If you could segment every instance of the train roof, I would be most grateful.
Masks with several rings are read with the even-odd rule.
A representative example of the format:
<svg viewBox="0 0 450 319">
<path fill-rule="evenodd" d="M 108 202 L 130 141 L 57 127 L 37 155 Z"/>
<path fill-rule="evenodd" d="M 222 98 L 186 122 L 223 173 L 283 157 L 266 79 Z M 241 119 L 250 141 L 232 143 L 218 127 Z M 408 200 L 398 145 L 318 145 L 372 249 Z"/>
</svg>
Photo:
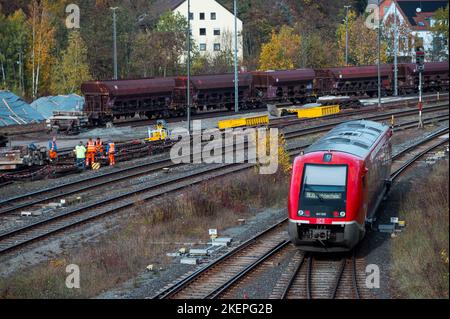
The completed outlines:
<svg viewBox="0 0 450 319">
<path fill-rule="evenodd" d="M 265 73 L 273 77 L 275 81 L 275 82 L 279 82 L 283 83 L 285 82 L 308 81 L 312 81 L 315 77 L 316 75 L 314 70 L 312 69 L 297 69 L 293 70 L 286 70 L 266 71 Z"/>
<path fill-rule="evenodd" d="M 331 68 L 329 69 L 333 74 L 336 78 L 349 79 L 361 78 L 372 77 L 376 77 L 378 74 L 378 65 L 368 65 L 370 66 L 351 67 Z M 392 65 L 388 64 L 382 64 L 380 67 L 381 76 L 389 76 L 392 70 Z"/>
<path fill-rule="evenodd" d="M 200 90 L 220 89 L 225 88 L 230 88 L 234 87 L 235 74 L 228 74 L 204 75 L 190 77 L 191 81 L 196 88 Z M 250 86 L 252 78 L 250 73 L 238 73 L 238 80 L 239 86 Z"/>
<path fill-rule="evenodd" d="M 373 147 L 382 136 L 389 130 L 388 126 L 376 122 L 363 120 L 361 121 L 353 121 L 342 124 L 333 129 L 318 141 L 309 147 L 305 152 L 306 154 L 323 151 L 333 151 L 351 154 L 363 159 L 369 155 Z"/>
<path fill-rule="evenodd" d="M 82 84 L 81 89 L 84 94 L 90 93 L 109 94 L 117 96 L 124 95 L 135 95 L 151 93 L 168 92 L 172 91 L 175 86 L 175 77 L 167 77 L 165 78 L 148 78 L 142 79 L 120 80 L 92 81 L 86 82 Z"/>
</svg>

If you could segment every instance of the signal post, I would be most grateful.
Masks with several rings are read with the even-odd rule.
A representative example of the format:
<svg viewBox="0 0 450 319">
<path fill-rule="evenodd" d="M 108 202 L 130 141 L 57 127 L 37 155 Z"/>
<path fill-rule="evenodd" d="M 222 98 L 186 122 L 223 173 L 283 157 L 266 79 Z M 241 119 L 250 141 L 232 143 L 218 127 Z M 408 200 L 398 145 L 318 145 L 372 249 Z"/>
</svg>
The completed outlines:
<svg viewBox="0 0 450 319">
<path fill-rule="evenodd" d="M 423 128 L 423 121 L 422 117 L 423 105 L 423 82 L 422 77 L 424 69 L 425 55 L 425 53 L 422 47 L 418 47 L 416 50 L 416 61 L 417 69 L 419 73 L 419 101 L 418 105 L 419 111 L 419 128 Z"/>
</svg>

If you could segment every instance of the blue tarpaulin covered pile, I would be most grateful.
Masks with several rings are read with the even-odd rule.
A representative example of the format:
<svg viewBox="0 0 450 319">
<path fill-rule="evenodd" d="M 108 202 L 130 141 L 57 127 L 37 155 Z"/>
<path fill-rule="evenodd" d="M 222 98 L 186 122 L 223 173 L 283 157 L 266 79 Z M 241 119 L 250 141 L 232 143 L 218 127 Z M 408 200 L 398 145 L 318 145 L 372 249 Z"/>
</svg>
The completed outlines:
<svg viewBox="0 0 450 319">
<path fill-rule="evenodd" d="M 38 99 L 32 103 L 31 102 L 31 107 L 41 114 L 45 118 L 47 119 L 52 116 L 54 111 L 81 111 L 83 107 L 84 102 L 84 98 L 76 94 L 71 94 L 69 95 L 63 95 L 43 97 Z"/>
<path fill-rule="evenodd" d="M 43 116 L 22 99 L 16 95 L 8 91 L 0 91 L 0 126 L 21 125 L 32 123 L 40 122 L 46 120 Z"/>
</svg>

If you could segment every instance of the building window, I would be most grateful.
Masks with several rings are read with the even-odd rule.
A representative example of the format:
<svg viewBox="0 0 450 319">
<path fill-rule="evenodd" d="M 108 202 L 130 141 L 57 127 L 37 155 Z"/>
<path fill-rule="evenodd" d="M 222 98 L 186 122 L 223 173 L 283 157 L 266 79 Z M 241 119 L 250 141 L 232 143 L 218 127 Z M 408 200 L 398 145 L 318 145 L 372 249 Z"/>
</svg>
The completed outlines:
<svg viewBox="0 0 450 319">
<path fill-rule="evenodd" d="M 200 28 L 200 36 L 206 36 L 206 28 Z"/>
<path fill-rule="evenodd" d="M 189 18 L 190 20 L 194 20 L 194 13 L 190 12 L 192 13 L 189 13 Z"/>
<path fill-rule="evenodd" d="M 221 49 L 221 47 L 219 43 L 215 43 L 217 44 L 214 44 L 214 51 L 220 51 Z"/>
<path fill-rule="evenodd" d="M 206 43 L 201 43 L 200 46 L 200 51 L 206 51 L 207 46 Z"/>
<path fill-rule="evenodd" d="M 214 35 L 216 36 L 220 36 L 220 32 L 221 34 L 220 29 L 214 29 Z"/>
<path fill-rule="evenodd" d="M 205 20 L 205 13 L 200 13 L 200 20 Z"/>
<path fill-rule="evenodd" d="M 216 14 L 217 13 L 213 12 L 211 14 L 211 20 L 216 20 Z"/>
</svg>

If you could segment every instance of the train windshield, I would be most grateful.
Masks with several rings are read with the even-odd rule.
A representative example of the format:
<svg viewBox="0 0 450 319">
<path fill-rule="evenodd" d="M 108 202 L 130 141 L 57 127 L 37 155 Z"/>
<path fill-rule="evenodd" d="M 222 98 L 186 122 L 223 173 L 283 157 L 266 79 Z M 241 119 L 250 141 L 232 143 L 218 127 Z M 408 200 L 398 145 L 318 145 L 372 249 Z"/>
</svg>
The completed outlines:
<svg viewBox="0 0 450 319">
<path fill-rule="evenodd" d="M 347 166 L 327 165 L 306 165 L 304 171 L 302 184 L 300 192 L 299 211 L 298 213 L 300 217 L 329 218 L 333 218 L 346 217 L 347 172 Z"/>
</svg>

